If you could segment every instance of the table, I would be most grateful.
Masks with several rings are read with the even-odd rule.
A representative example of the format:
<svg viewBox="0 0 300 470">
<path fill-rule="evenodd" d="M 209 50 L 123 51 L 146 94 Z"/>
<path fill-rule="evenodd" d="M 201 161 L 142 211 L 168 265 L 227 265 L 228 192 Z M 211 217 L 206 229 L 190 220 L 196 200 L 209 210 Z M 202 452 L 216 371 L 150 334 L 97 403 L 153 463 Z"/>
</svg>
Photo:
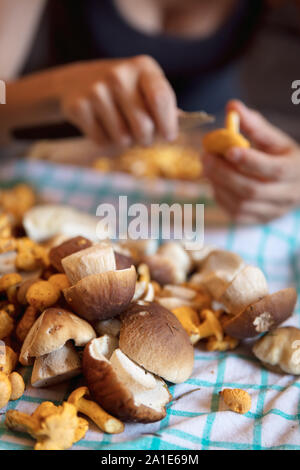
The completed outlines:
<svg viewBox="0 0 300 470">
<path fill-rule="evenodd" d="M 251 342 L 246 342 L 232 352 L 216 353 L 207 352 L 199 347 L 195 347 L 195 365 L 192 377 L 183 384 L 170 386 L 171 393 L 177 397 L 190 390 L 201 389 L 168 405 L 167 416 L 161 422 L 150 424 L 127 424 L 125 432 L 120 435 L 107 435 L 100 432 L 91 424 L 87 436 L 72 448 L 79 449 L 153 449 L 157 450 L 216 449 L 300 449 L 299 421 L 300 417 L 300 382 L 297 377 L 274 374 L 263 369 L 251 353 Z M 135 183 L 130 175 L 104 175 L 80 168 L 39 162 L 27 162 L 23 160 L 0 165 L 0 187 L 9 186 L 22 180 L 35 185 L 42 199 L 69 204 L 93 213 L 100 202 L 116 200 L 118 194 L 129 194 L 129 199 L 134 202 L 156 200 L 167 202 L 175 199 L 205 202 L 208 208 L 215 209 L 214 204 L 209 198 L 207 191 L 195 184 L 158 181 L 146 183 L 142 181 Z M 271 292 L 290 285 L 300 289 L 300 211 L 298 210 L 263 226 L 239 227 L 229 224 L 217 227 L 206 226 L 205 242 L 240 254 L 247 262 L 258 266 L 265 272 Z M 34 389 L 29 386 L 20 400 L 9 403 L 7 408 L 31 412 L 44 400 L 50 400 L 57 404 L 66 399 L 72 388 L 69 383 L 46 389 Z M 246 415 L 239 415 L 229 411 L 220 399 L 218 393 L 224 387 L 239 387 L 248 391 L 252 398 L 252 408 Z M 27 435 L 12 433 L 4 427 L 5 415 L 0 414 L 0 449 L 31 449 L 33 442 Z M 286 324 L 300 327 L 299 304 L 294 315 Z M 30 376 L 30 368 L 22 368 L 21 372 L 28 383 Z"/>
</svg>

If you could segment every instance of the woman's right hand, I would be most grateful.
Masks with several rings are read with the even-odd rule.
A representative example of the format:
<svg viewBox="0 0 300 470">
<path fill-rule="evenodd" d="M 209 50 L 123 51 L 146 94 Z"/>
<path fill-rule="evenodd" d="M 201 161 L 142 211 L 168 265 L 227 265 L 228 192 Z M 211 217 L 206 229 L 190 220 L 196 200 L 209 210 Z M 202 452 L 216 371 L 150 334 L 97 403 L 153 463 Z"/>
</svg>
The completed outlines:
<svg viewBox="0 0 300 470">
<path fill-rule="evenodd" d="M 117 143 L 115 144 L 126 146 L 136 143 L 144 145 L 150 145 L 157 134 L 170 141 L 174 140 L 177 136 L 178 130 L 178 124 L 176 98 L 173 90 L 160 67 L 155 60 L 147 56 L 138 56 L 132 58 L 124 59 L 102 60 L 72 64 L 61 69 L 59 83 L 61 107 L 64 117 L 77 127 L 88 137 L 100 144 Z"/>
</svg>

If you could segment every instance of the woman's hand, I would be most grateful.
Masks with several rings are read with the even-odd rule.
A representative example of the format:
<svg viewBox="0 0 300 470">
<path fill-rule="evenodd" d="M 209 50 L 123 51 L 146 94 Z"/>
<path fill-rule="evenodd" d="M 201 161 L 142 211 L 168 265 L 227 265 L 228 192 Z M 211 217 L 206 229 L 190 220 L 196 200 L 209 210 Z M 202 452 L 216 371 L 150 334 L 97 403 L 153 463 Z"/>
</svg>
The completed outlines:
<svg viewBox="0 0 300 470">
<path fill-rule="evenodd" d="M 145 145 L 151 144 L 155 135 L 159 134 L 166 139 L 171 141 L 177 137 L 178 127 L 176 99 L 174 92 L 158 64 L 151 58 L 147 56 L 138 56 L 133 58 L 117 60 L 110 60 L 87 62 L 71 65 L 61 70 L 61 105 L 64 116 L 81 130 L 88 137 L 101 144 L 111 142 L 126 146 L 135 142 Z"/>
<path fill-rule="evenodd" d="M 250 139 L 254 148 L 243 149 L 239 148 L 231 148 L 224 157 L 208 154 L 204 155 L 204 165 L 205 173 L 212 183 L 216 199 L 219 203 L 232 217 L 235 221 L 243 223 L 251 223 L 264 222 L 283 215 L 300 203 L 300 148 L 298 144 L 282 131 L 272 125 L 259 113 L 248 108 L 242 103 L 238 101 L 231 101 L 228 105 L 228 110 L 236 110 L 240 116 L 241 131 Z"/>
</svg>

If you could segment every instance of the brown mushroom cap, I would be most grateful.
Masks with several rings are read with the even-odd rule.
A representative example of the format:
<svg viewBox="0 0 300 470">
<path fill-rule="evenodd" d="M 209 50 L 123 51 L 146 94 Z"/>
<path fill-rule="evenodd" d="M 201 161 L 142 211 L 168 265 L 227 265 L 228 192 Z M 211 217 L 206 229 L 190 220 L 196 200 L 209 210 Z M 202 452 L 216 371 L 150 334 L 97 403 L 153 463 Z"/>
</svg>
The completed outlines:
<svg viewBox="0 0 300 470">
<path fill-rule="evenodd" d="M 83 356 L 83 371 L 92 398 L 98 403 L 107 411 L 125 421 L 134 421 L 147 423 L 162 420 L 166 415 L 165 405 L 172 398 L 166 386 L 160 379 L 156 379 L 157 385 L 163 393 L 164 398 L 157 407 L 146 406 L 141 403 L 136 403 L 134 395 L 122 380 L 118 377 L 117 373 L 109 360 L 113 352 L 109 345 L 103 345 L 103 337 L 91 341 L 85 348 Z"/>
<path fill-rule="evenodd" d="M 84 237 L 80 236 L 75 237 L 65 241 L 59 245 L 52 248 L 49 253 L 49 259 L 51 264 L 60 272 L 64 273 L 64 269 L 61 263 L 62 259 L 74 253 L 82 250 L 92 246 L 92 242 Z"/>
<path fill-rule="evenodd" d="M 57 308 L 47 308 L 36 321 L 27 335 L 22 347 L 19 360 L 24 365 L 31 364 L 34 357 L 39 357 L 57 350 L 64 346 L 67 341 L 73 340 L 76 346 L 85 346 L 90 340 L 96 336 L 95 331 L 89 323 L 66 310 Z"/>
<path fill-rule="evenodd" d="M 293 288 L 287 288 L 266 296 L 257 302 L 249 306 L 241 313 L 224 322 L 223 327 L 225 332 L 231 336 L 240 339 L 255 337 L 261 333 L 269 331 L 277 326 L 290 317 L 293 312 L 297 299 L 297 291 Z"/>
<path fill-rule="evenodd" d="M 73 286 L 64 290 L 64 295 L 66 300 L 74 311 L 82 317 L 90 321 L 107 319 L 118 315 L 128 307 L 134 295 L 136 280 L 136 272 L 133 265 L 131 268 L 122 270 L 104 272 L 99 274 L 93 274 L 82 279 Z"/>
<path fill-rule="evenodd" d="M 194 352 L 188 335 L 175 315 L 161 305 L 154 303 L 134 304 L 122 315 L 122 324 L 120 332 L 120 348 L 128 357 L 147 370 L 173 383 L 181 383 L 188 379 L 192 374 L 194 359 Z"/>
</svg>

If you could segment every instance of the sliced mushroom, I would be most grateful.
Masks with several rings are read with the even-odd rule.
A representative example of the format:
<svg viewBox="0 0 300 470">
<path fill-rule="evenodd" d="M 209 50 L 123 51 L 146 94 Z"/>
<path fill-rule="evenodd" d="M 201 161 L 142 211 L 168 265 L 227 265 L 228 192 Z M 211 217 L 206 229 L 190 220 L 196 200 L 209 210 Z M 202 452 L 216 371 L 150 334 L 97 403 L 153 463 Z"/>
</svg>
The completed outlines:
<svg viewBox="0 0 300 470">
<path fill-rule="evenodd" d="M 258 336 L 256 335 L 272 330 L 292 315 L 297 299 L 297 291 L 293 288 L 287 288 L 266 296 L 257 302 L 247 307 L 243 312 L 236 316 L 230 316 L 228 320 L 224 321 L 223 326 L 225 332 L 231 336 L 240 339 L 248 338 Z"/>
<path fill-rule="evenodd" d="M 98 335 L 100 336 L 105 335 L 109 335 L 114 337 L 118 337 L 120 332 L 121 324 L 121 323 L 120 319 L 116 318 L 109 318 L 111 319 L 98 321 L 95 325 L 95 329 Z"/>
<path fill-rule="evenodd" d="M 62 259 L 62 266 L 72 286 L 82 279 L 90 275 L 103 273 L 104 272 L 116 270 L 116 264 L 115 255 L 112 246 L 105 242 L 97 244 L 83 250 L 78 251 Z"/>
<path fill-rule="evenodd" d="M 27 335 L 22 347 L 19 360 L 22 365 L 32 364 L 34 358 L 42 356 L 56 351 L 64 346 L 68 340 L 73 340 L 76 346 L 83 346 L 96 336 L 94 330 L 90 324 L 68 311 L 63 309 L 55 308 L 49 308 L 44 311 L 34 324 Z"/>
<path fill-rule="evenodd" d="M 245 308 L 251 304 L 256 302 L 268 294 L 268 287 L 267 282 L 263 273 L 259 268 L 252 266 L 245 266 L 242 270 L 238 272 L 226 290 L 219 299 L 219 300 L 230 314 L 237 315 L 246 309 Z"/>
<path fill-rule="evenodd" d="M 175 315 L 157 303 L 152 302 L 141 305 L 133 304 L 122 316 L 122 323 L 120 333 L 120 349 L 132 360 L 149 371 L 171 382 L 177 383 L 183 382 L 189 378 L 192 373 L 194 358 L 193 348 L 188 335 Z"/>
<path fill-rule="evenodd" d="M 50 204 L 45 204 L 43 205 L 38 205 L 27 211 L 23 219 L 23 224 L 27 234 L 32 240 L 39 242 L 47 240 L 58 234 L 62 234 L 71 237 L 78 236 L 82 236 L 95 241 L 103 236 L 109 236 L 109 234 L 100 234 L 98 224 L 99 221 L 97 217 L 77 210 L 69 206 Z"/>
<path fill-rule="evenodd" d="M 300 375 L 300 331 L 298 328 L 290 327 L 284 327 L 276 329 L 264 336 L 256 342 L 253 348 L 253 353 L 263 364 L 267 368 L 274 372 L 287 374 Z"/>
<path fill-rule="evenodd" d="M 134 295 L 136 280 L 136 272 L 134 266 L 128 269 L 104 272 L 100 274 L 93 274 L 82 279 L 70 288 L 64 290 L 64 295 L 66 300 L 72 309 L 80 316 L 90 321 L 107 319 L 118 315 L 128 307 Z"/>
<path fill-rule="evenodd" d="M 50 262 L 58 271 L 63 273 L 64 269 L 62 265 L 62 259 L 67 257 L 72 254 L 85 249 L 92 246 L 92 242 L 84 237 L 78 236 L 79 237 L 74 237 L 70 239 L 64 240 L 61 244 L 53 246 L 50 250 L 49 254 L 49 258 Z"/>
<path fill-rule="evenodd" d="M 162 285 L 167 284 L 177 284 L 185 282 L 187 275 L 191 269 L 192 265 L 192 261 L 186 251 L 180 243 L 174 242 L 169 242 L 160 246 L 156 253 L 151 256 L 146 256 L 144 260 L 149 267 L 152 279 Z"/>
<path fill-rule="evenodd" d="M 120 349 L 116 349 L 117 345 L 116 339 L 106 336 L 91 341 L 85 348 L 83 358 L 83 370 L 92 398 L 98 403 L 107 411 L 125 421 L 152 422 L 160 420 L 165 417 L 166 413 L 165 406 L 172 398 L 165 383 L 160 379 L 149 373 L 129 359 Z"/>
<path fill-rule="evenodd" d="M 32 371 L 31 382 L 32 386 L 37 388 L 51 386 L 60 383 L 78 375 L 81 373 L 81 363 L 79 355 L 72 343 L 73 342 L 68 342 L 59 349 L 45 355 L 36 358 Z"/>
<path fill-rule="evenodd" d="M 219 300 L 225 291 L 241 269 L 245 266 L 244 262 L 240 256 L 231 252 L 223 250 L 215 250 L 209 255 L 204 263 L 202 270 L 197 274 L 192 277 L 191 282 L 205 287 L 215 300 Z"/>
</svg>

